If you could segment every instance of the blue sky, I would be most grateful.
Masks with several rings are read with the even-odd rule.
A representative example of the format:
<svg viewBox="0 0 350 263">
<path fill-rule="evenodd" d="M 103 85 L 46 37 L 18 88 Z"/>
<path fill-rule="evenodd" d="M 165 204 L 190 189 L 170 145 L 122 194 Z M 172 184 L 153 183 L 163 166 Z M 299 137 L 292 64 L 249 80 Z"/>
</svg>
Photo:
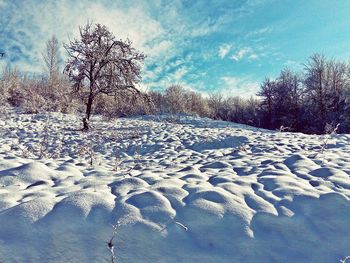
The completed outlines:
<svg viewBox="0 0 350 263">
<path fill-rule="evenodd" d="M 43 69 L 41 56 L 46 40 L 55 34 L 62 43 L 78 36 L 78 26 L 85 24 L 88 19 L 104 24 L 119 38 L 124 39 L 128 36 L 133 42 L 135 47 L 142 51 L 148 56 L 144 68 L 142 88 L 161 90 L 172 84 L 180 84 L 190 89 L 209 94 L 215 92 L 220 92 L 227 95 L 248 97 L 255 94 L 265 76 L 275 77 L 280 70 L 286 67 L 297 70 L 303 69 L 302 65 L 310 55 L 316 52 L 322 53 L 329 57 L 344 60 L 350 60 L 350 1 L 346 0 L 237 0 L 176 0 L 168 1 L 158 0 L 140 1 L 136 0 L 126 1 L 122 0 L 80 1 L 62 0 L 50 1 L 28 0 L 0 0 L 0 49 L 7 53 L 6 58 L 0 61 L 1 66 L 10 65 L 27 72 L 39 73 Z M 65 53 L 62 47 L 61 53 L 64 60 Z"/>
</svg>

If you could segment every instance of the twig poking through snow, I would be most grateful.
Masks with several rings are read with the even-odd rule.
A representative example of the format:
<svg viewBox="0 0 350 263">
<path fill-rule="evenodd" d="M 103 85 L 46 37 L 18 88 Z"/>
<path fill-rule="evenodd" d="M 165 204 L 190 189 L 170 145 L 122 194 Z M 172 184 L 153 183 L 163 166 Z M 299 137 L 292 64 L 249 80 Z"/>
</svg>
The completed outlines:
<svg viewBox="0 0 350 263">
<path fill-rule="evenodd" d="M 281 133 L 282 132 L 287 132 L 291 131 L 291 128 L 290 127 L 286 127 L 282 125 L 283 126 L 279 126 L 281 127 L 277 130 Z"/>
<path fill-rule="evenodd" d="M 111 262 L 113 263 L 116 261 L 114 261 L 116 258 L 114 252 L 114 245 L 113 243 L 114 235 L 107 244 L 108 250 L 110 251 L 111 255 Z"/>
<path fill-rule="evenodd" d="M 326 124 L 325 131 L 326 134 L 324 135 L 323 144 L 322 144 L 320 152 L 317 153 L 312 157 L 315 158 L 319 155 L 317 154 L 323 154 L 324 150 L 327 148 L 328 142 L 331 137 L 336 134 L 340 124 L 339 122 L 336 126 L 332 126 L 331 124 Z"/>
<path fill-rule="evenodd" d="M 180 226 L 181 227 L 186 231 L 188 231 L 188 227 L 187 227 L 181 223 L 176 221 L 174 221 L 175 224 Z"/>
<path fill-rule="evenodd" d="M 158 232 L 161 232 L 165 230 L 168 226 L 168 223 L 172 222 L 177 225 L 184 229 L 187 233 L 188 229 L 188 227 L 187 227 L 183 224 L 177 221 L 176 221 L 172 218 L 171 217 L 167 223 L 164 228 L 163 228 Z"/>
<path fill-rule="evenodd" d="M 327 124 L 325 130 L 326 133 L 324 143 L 321 150 L 321 152 L 322 154 L 325 149 L 326 149 L 328 142 L 329 138 L 333 135 L 335 135 L 339 127 L 340 123 L 338 123 L 335 127 L 331 126 L 333 125 Z"/>
<path fill-rule="evenodd" d="M 349 259 L 350 261 L 350 256 L 349 256 L 345 257 L 345 258 L 340 260 L 340 263 L 347 263 L 348 261 Z"/>
<path fill-rule="evenodd" d="M 113 229 L 113 235 L 109 241 L 107 243 L 107 247 L 111 255 L 111 262 L 113 263 L 117 263 L 116 258 L 114 250 L 114 245 L 113 241 L 116 236 L 116 231 L 119 226 L 120 226 L 120 222 L 118 220 L 117 223 L 114 225 L 112 225 Z"/>
</svg>

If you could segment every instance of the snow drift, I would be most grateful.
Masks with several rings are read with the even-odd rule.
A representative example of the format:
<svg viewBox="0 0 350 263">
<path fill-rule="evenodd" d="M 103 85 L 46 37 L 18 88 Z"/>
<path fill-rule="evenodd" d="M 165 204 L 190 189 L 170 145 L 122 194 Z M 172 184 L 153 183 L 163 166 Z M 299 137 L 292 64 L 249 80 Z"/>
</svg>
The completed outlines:
<svg viewBox="0 0 350 263">
<path fill-rule="evenodd" d="M 336 262 L 350 254 L 350 199 L 350 135 L 335 135 L 324 153 L 316 155 L 322 144 L 322 136 L 318 136 L 257 130 L 251 127 L 206 119 L 179 117 L 176 122 L 167 122 L 166 118 L 150 116 L 145 118 L 123 119 L 107 122 L 96 118 L 94 131 L 83 134 L 71 128 L 76 126 L 76 116 L 55 114 L 50 118 L 49 139 L 45 148 L 48 154 L 58 150 L 55 158 L 37 158 L 36 149 L 42 144 L 43 128 L 47 120 L 41 115 L 21 115 L 13 114 L 1 117 L 0 126 L 0 262 L 111 262 L 107 243 L 113 235 L 112 225 L 118 224 L 114 240 L 117 262 Z M 90 146 L 92 151 L 82 151 Z"/>
</svg>

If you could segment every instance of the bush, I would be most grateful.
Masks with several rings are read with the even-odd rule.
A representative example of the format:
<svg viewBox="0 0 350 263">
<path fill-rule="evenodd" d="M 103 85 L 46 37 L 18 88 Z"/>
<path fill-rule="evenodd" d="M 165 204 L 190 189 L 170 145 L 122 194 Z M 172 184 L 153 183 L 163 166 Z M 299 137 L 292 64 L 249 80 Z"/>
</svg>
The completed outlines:
<svg viewBox="0 0 350 263">
<path fill-rule="evenodd" d="M 22 74 L 17 70 L 7 69 L 3 71 L 0 83 L 0 99 L 1 105 L 8 105 L 16 107 L 20 107 L 27 113 L 35 113 L 49 111 L 54 111 L 67 113 L 70 112 L 75 112 L 80 106 L 79 102 L 76 96 L 67 89 L 69 82 L 62 76 L 54 82 L 50 82 L 41 76 L 31 76 L 31 77 Z"/>
</svg>

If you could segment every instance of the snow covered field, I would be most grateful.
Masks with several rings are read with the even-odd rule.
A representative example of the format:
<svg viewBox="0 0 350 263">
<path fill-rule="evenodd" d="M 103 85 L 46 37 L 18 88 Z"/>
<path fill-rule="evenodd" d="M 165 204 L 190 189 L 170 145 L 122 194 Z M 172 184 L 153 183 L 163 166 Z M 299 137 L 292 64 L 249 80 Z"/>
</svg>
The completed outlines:
<svg viewBox="0 0 350 263">
<path fill-rule="evenodd" d="M 113 225 L 117 225 L 114 239 L 116 262 L 277 262 L 337 262 L 350 254 L 350 135 L 336 135 L 330 139 L 326 151 L 319 153 L 325 137 L 290 133 L 273 132 L 236 124 L 189 117 L 148 117 L 105 121 L 95 118 L 93 131 L 86 133 L 78 132 L 81 122 L 75 115 L 52 114 L 49 119 L 44 115 L 26 115 L 10 112 L 0 117 L 0 262 L 111 262 L 111 256 L 106 245 L 113 235 Z"/>
</svg>

